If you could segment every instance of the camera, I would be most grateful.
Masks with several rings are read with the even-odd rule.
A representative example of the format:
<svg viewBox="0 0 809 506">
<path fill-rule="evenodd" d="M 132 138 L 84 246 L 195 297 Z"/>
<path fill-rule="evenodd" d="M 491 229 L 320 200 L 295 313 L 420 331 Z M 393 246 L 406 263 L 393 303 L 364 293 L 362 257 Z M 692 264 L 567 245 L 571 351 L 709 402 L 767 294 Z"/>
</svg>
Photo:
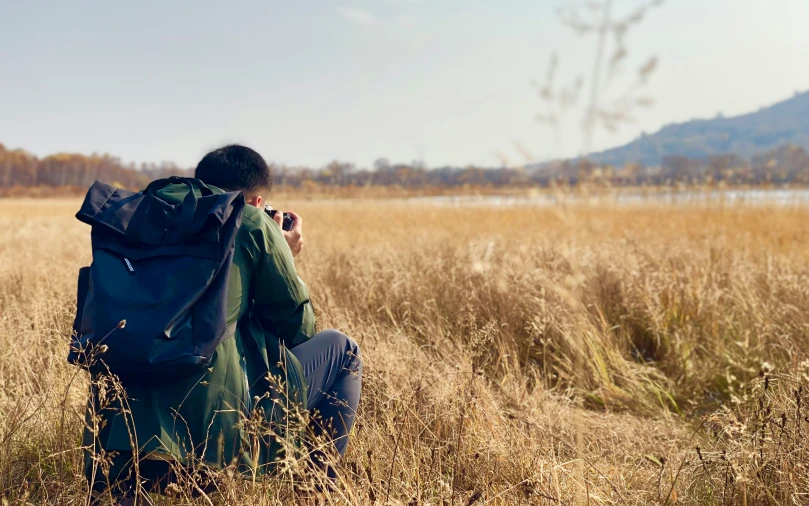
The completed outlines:
<svg viewBox="0 0 809 506">
<path fill-rule="evenodd" d="M 292 216 L 288 213 L 284 212 L 283 214 L 283 218 L 282 229 L 285 231 L 290 231 L 293 225 L 293 220 Z M 268 204 L 264 209 L 267 214 L 273 219 L 275 215 L 278 211 L 270 206 Z"/>
</svg>

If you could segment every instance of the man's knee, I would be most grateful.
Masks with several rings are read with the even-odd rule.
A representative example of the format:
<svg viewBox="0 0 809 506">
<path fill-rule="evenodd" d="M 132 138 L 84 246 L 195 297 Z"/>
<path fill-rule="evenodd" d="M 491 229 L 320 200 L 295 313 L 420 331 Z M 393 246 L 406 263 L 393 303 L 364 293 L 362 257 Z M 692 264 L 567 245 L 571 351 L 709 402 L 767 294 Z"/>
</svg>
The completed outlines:
<svg viewBox="0 0 809 506">
<path fill-rule="evenodd" d="M 360 347 L 358 343 L 350 337 L 341 332 L 334 329 L 330 329 L 321 332 L 320 334 L 323 334 L 323 338 L 327 340 L 330 345 L 346 354 L 346 359 L 348 363 L 352 364 L 351 370 L 361 367 L 362 360 Z"/>
</svg>

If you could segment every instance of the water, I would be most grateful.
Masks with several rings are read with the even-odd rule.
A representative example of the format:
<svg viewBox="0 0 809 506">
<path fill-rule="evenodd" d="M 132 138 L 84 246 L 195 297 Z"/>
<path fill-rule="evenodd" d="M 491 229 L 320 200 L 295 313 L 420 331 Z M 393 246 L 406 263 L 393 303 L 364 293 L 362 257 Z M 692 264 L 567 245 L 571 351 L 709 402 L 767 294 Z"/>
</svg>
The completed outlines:
<svg viewBox="0 0 809 506">
<path fill-rule="evenodd" d="M 525 206 L 548 207 L 562 205 L 591 205 L 608 204 L 629 205 L 652 204 L 691 205 L 749 205 L 776 206 L 780 207 L 809 205 L 809 189 L 741 189 L 711 190 L 658 190 L 646 191 L 634 189 L 627 189 L 591 195 L 547 191 L 517 195 L 475 195 L 415 197 L 406 199 L 408 203 L 455 207 L 508 207 Z"/>
</svg>

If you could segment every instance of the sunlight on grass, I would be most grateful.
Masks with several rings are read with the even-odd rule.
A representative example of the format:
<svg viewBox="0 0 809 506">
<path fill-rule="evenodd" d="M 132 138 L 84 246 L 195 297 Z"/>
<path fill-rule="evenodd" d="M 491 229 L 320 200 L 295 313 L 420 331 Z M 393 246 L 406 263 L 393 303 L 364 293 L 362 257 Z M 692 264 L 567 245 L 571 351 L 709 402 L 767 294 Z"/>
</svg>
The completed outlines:
<svg viewBox="0 0 809 506">
<path fill-rule="evenodd" d="M 310 284 L 320 328 L 336 327 L 359 340 L 365 361 L 363 401 L 337 490 L 321 494 L 326 503 L 465 504 L 715 504 L 804 503 L 809 485 L 806 406 L 809 377 L 809 208 L 729 205 L 678 206 L 659 204 L 620 206 L 606 203 L 540 207 L 442 207 L 385 200 L 280 200 L 273 204 L 304 215 L 307 246 L 297 263 L 302 278 Z M 0 495 L 13 504 L 83 504 L 86 492 L 81 476 L 80 436 L 88 379 L 65 362 L 77 272 L 90 259 L 89 228 L 72 218 L 79 201 L 0 200 L 0 487 Z M 253 484 L 222 474 L 219 493 L 182 503 L 277 504 L 308 500 L 281 478 Z"/>
</svg>

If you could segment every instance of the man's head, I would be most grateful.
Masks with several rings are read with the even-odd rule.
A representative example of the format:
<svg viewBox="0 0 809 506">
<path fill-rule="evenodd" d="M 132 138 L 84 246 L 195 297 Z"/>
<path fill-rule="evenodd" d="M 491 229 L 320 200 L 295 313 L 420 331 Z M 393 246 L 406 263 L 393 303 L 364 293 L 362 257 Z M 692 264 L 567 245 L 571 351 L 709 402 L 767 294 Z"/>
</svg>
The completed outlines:
<svg viewBox="0 0 809 506">
<path fill-rule="evenodd" d="M 213 151 L 204 156 L 197 166 L 195 172 L 195 177 L 208 184 L 230 191 L 242 191 L 245 195 L 248 204 L 261 208 L 272 187 L 272 179 L 270 170 L 266 162 L 256 151 L 241 145 L 229 145 Z"/>
</svg>

